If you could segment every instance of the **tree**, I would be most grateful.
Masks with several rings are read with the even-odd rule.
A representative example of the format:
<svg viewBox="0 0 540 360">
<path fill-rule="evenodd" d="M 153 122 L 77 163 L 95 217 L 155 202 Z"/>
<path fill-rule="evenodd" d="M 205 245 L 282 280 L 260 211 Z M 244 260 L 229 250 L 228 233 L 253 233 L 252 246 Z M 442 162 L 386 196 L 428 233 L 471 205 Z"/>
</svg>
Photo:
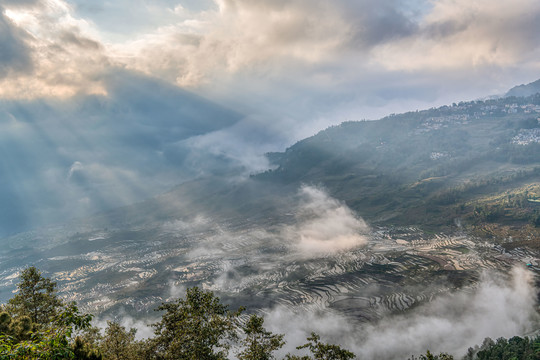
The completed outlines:
<svg viewBox="0 0 540 360">
<path fill-rule="evenodd" d="M 28 316 L 20 316 L 14 320 L 7 311 L 0 313 L 0 335 L 10 336 L 13 340 L 18 341 L 26 340 L 30 339 L 32 331 L 35 331 L 33 324 Z"/>
<path fill-rule="evenodd" d="M 137 345 L 135 339 L 136 329 L 132 329 L 128 330 L 116 322 L 107 321 L 107 327 L 105 331 L 105 334 L 100 344 L 101 352 L 107 360 L 134 360 L 140 358 L 137 353 Z"/>
<path fill-rule="evenodd" d="M 56 296 L 56 282 L 51 281 L 49 278 L 44 278 L 39 270 L 32 266 L 22 271 L 20 275 L 20 281 L 17 286 L 18 292 L 8 303 L 8 311 L 16 317 L 25 316 L 29 316 L 33 324 L 42 325 L 48 324 L 57 314 L 62 305 L 62 301 Z"/>
<path fill-rule="evenodd" d="M 269 332 L 263 327 L 264 319 L 254 314 L 253 313 L 243 328 L 244 333 L 246 334 L 246 338 L 241 341 L 245 349 L 238 354 L 238 359 L 243 360 L 269 360 L 274 359 L 272 352 L 281 348 L 285 343 L 283 340 L 284 334 L 273 334 Z"/>
<path fill-rule="evenodd" d="M 56 295 L 56 283 L 42 276 L 40 271 L 33 267 L 29 267 L 21 272 L 17 295 L 10 299 L 7 306 L 3 306 L 0 315 L 0 359 L 61 359 L 100 360 L 101 356 L 91 345 L 85 342 L 77 335 L 90 328 L 91 315 L 80 313 L 75 303 L 63 303 Z"/>
<path fill-rule="evenodd" d="M 320 343 L 320 336 L 313 332 L 312 332 L 310 337 L 306 338 L 309 342 L 301 346 L 297 347 L 298 350 L 308 348 L 313 355 L 313 359 L 318 360 L 346 360 L 355 358 L 355 354 L 345 349 L 342 349 L 339 345 Z M 310 360 L 311 358 L 307 356 L 300 357 L 293 355 L 287 355 L 286 360 Z"/>
<path fill-rule="evenodd" d="M 75 359 L 80 360 L 102 360 L 103 358 L 98 349 L 91 344 L 87 342 L 81 337 L 77 336 L 74 341 L 72 348 L 73 348 L 73 352 Z"/>
<path fill-rule="evenodd" d="M 62 308 L 48 326 L 43 328 L 33 334 L 29 340 L 17 341 L 12 337 L 4 335 L 0 336 L 0 359 L 59 359 L 100 360 L 100 356 L 84 350 L 76 343 L 72 342 L 73 336 L 75 332 L 83 330 L 89 327 L 92 316 L 87 314 L 80 314 L 76 305 L 73 303 Z M 79 357 L 76 357 L 75 350 L 78 350 Z"/>
<path fill-rule="evenodd" d="M 226 359 L 230 346 L 230 342 L 238 337 L 235 331 L 237 326 L 237 319 L 242 310 L 233 313 L 228 310 L 228 306 L 221 304 L 220 300 L 211 291 L 203 291 L 196 286 L 187 290 L 186 298 L 172 303 L 164 303 L 157 309 L 165 311 L 161 321 L 155 324 L 155 337 L 153 341 L 156 357 L 162 359 L 213 360 Z"/>
<path fill-rule="evenodd" d="M 446 353 L 441 353 L 438 355 L 436 355 L 432 354 L 428 349 L 426 353 L 426 354 L 420 356 L 420 360 L 453 360 L 453 356 L 450 355 Z"/>
<path fill-rule="evenodd" d="M 476 354 L 476 358 L 480 360 L 505 359 L 535 360 L 540 359 L 540 338 L 533 338 L 533 339 L 525 337 L 523 338 L 516 336 L 509 339 L 500 338 L 495 342 L 490 339 L 490 342 L 485 342 Z"/>
</svg>

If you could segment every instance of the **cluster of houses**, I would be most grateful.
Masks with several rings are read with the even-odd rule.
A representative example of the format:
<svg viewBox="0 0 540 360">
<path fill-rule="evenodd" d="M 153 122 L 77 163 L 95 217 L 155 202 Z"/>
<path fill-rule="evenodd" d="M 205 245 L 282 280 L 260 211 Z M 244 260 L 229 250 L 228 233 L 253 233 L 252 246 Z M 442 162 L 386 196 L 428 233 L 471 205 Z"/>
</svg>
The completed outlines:
<svg viewBox="0 0 540 360">
<path fill-rule="evenodd" d="M 512 142 L 513 144 L 522 145 L 528 145 L 532 143 L 540 143 L 540 128 L 535 128 L 533 129 L 521 129 L 517 135 L 512 138 Z"/>
<path fill-rule="evenodd" d="M 446 152 L 432 152 L 430 155 L 430 159 L 433 160 L 437 160 L 443 158 L 449 157 L 449 154 Z"/>
<path fill-rule="evenodd" d="M 486 105 L 480 107 L 480 112 L 475 112 L 475 116 L 482 116 L 493 115 L 497 113 L 503 113 L 512 114 L 523 113 L 527 114 L 536 113 L 540 113 L 540 105 L 532 104 L 526 104 L 520 105 L 516 103 L 506 104 L 505 103 L 504 107 L 499 105 Z"/>
<path fill-rule="evenodd" d="M 520 112 L 527 113 L 540 113 L 540 105 L 532 104 L 519 105 L 514 103 L 515 104 L 506 104 L 504 109 L 501 110 L 510 114 L 513 113 L 522 113 Z"/>
<path fill-rule="evenodd" d="M 431 117 L 427 119 L 421 124 L 421 128 L 417 129 L 416 133 L 421 133 L 448 127 L 451 125 L 457 125 L 457 124 L 461 125 L 469 123 L 470 116 L 467 114 L 456 114 L 454 115 L 435 117 Z"/>
</svg>

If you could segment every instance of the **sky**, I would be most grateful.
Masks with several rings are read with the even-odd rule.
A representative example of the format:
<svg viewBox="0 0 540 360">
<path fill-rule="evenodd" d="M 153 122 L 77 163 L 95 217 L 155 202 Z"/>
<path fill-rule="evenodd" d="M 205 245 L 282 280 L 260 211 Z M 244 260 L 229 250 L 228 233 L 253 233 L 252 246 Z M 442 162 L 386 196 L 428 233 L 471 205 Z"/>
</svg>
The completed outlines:
<svg viewBox="0 0 540 360">
<path fill-rule="evenodd" d="M 0 184 L 1 216 L 8 220 L 0 224 L 0 235 L 39 223 L 126 204 L 162 191 L 186 179 L 237 167 L 250 174 L 269 167 L 263 155 L 266 151 L 278 151 L 333 124 L 350 120 L 377 119 L 386 115 L 505 93 L 510 87 L 540 79 L 540 2 L 533 0 L 286 0 L 90 0 L 0 0 L 0 149 L 2 153 Z"/>
</svg>

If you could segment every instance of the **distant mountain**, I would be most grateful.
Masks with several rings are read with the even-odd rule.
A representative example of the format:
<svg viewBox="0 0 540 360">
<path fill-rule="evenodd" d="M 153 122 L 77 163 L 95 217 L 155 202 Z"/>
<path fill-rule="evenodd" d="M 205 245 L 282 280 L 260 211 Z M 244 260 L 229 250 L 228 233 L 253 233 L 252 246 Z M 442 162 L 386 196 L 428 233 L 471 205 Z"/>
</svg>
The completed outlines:
<svg viewBox="0 0 540 360">
<path fill-rule="evenodd" d="M 460 224 L 479 225 L 487 222 L 518 226 L 534 223 L 539 213 L 537 198 L 540 198 L 540 125 L 537 119 L 540 115 L 540 94 L 517 99 L 502 98 L 483 101 L 462 102 L 457 105 L 390 116 L 377 121 L 346 122 L 329 128 L 311 137 L 298 142 L 283 152 L 267 154 L 275 168 L 240 181 L 219 177 L 201 179 L 182 184 L 163 195 L 132 206 L 116 210 L 93 219 L 104 226 L 121 223 L 136 223 L 170 220 L 189 216 L 194 213 L 204 213 L 218 218 L 237 219 L 262 219 L 266 222 L 282 221 L 283 214 L 290 211 L 290 200 L 300 187 L 307 184 L 322 187 L 333 197 L 344 202 L 371 224 L 388 225 L 416 225 L 439 231 L 456 227 L 455 222 L 460 219 Z M 496 210 L 504 202 L 505 210 Z"/>
<path fill-rule="evenodd" d="M 331 195 L 345 202 L 371 223 L 432 226 L 438 229 L 445 226 L 453 227 L 455 218 L 464 218 L 470 223 L 482 222 L 486 219 L 474 214 L 474 206 L 495 206 L 502 193 L 524 196 L 526 184 L 539 191 L 538 176 L 540 172 L 540 126 L 537 119 L 540 115 L 540 93 L 526 98 L 463 102 L 457 105 L 387 117 L 378 121 L 348 122 L 332 127 L 294 145 L 282 153 L 270 154 L 277 169 L 255 176 L 257 180 L 291 185 L 303 183 L 318 184 L 327 188 Z M 491 222 L 518 223 L 525 224 L 539 216 L 536 203 L 529 202 L 515 208 L 507 206 L 504 214 L 488 216 Z M 540 193 L 530 192 L 528 196 L 532 199 Z"/>
<path fill-rule="evenodd" d="M 507 92 L 505 96 L 508 97 L 514 96 L 515 97 L 525 97 L 540 93 L 540 79 L 538 80 L 533 82 L 525 85 L 521 84 L 523 85 L 516 86 L 511 89 Z"/>
</svg>

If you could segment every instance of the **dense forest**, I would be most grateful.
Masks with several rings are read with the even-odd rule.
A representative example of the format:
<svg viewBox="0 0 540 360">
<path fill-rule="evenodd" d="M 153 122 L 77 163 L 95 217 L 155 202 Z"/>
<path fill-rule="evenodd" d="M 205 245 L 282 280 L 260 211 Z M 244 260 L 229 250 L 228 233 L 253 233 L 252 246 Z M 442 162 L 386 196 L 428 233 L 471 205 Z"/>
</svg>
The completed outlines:
<svg viewBox="0 0 540 360">
<path fill-rule="evenodd" d="M 179 359 L 227 359 L 231 355 L 241 360 L 266 360 L 275 359 L 274 352 L 285 344 L 284 334 L 275 334 L 266 330 L 264 326 L 264 318 L 254 314 L 242 318 L 243 308 L 233 311 L 211 292 L 195 287 L 188 289 L 185 298 L 180 298 L 173 302 L 164 303 L 155 310 L 162 312 L 161 320 L 154 324 L 154 337 L 136 341 L 136 329 L 127 329 L 115 321 L 108 321 L 105 330 L 92 325 L 92 315 L 81 313 L 75 303 L 67 303 L 57 296 L 55 282 L 45 277 L 34 266 L 21 271 L 16 295 L 0 307 L 0 359 L 69 359 L 92 360 Z M 540 338 L 531 339 L 516 336 L 508 340 L 502 338 L 495 341 L 487 338 L 481 346 L 471 347 L 463 359 L 470 360 L 513 359 L 540 360 Z M 356 355 L 338 345 L 324 343 L 316 333 L 312 333 L 305 344 L 296 347 L 303 355 L 287 354 L 283 360 L 340 360 L 355 359 Z M 444 353 L 435 355 L 428 351 L 418 357 L 413 356 L 409 360 L 451 360 L 454 356 Z"/>
</svg>

